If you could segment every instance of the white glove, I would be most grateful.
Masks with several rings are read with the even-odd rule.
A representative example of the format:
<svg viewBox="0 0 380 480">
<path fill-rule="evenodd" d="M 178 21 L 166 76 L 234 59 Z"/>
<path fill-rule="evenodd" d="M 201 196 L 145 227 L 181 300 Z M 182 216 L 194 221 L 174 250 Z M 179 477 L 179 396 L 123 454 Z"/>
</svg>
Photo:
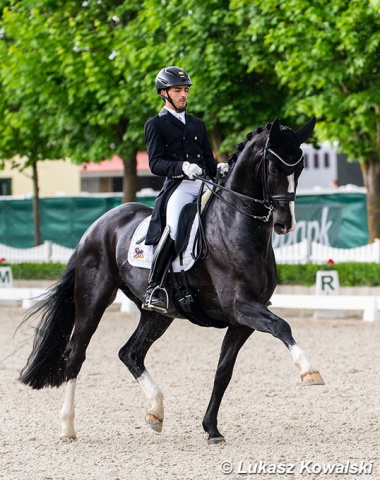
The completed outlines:
<svg viewBox="0 0 380 480">
<path fill-rule="evenodd" d="M 182 169 L 185 175 L 191 180 L 192 180 L 198 175 L 202 175 L 203 171 L 201 167 L 194 163 L 184 162 L 182 166 Z"/>
<path fill-rule="evenodd" d="M 229 164 L 227 163 L 219 163 L 217 166 L 217 170 L 218 170 L 221 177 L 222 177 L 226 176 L 229 170 Z"/>
</svg>

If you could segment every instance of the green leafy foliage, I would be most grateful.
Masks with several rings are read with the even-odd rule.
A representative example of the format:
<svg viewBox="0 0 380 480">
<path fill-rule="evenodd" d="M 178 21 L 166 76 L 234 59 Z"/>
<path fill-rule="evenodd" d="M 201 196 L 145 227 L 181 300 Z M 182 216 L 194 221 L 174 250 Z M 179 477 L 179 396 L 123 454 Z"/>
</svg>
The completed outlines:
<svg viewBox="0 0 380 480">
<path fill-rule="evenodd" d="M 137 149 L 144 149 L 143 124 L 158 111 L 161 103 L 154 89 L 154 77 L 163 66 L 175 64 L 187 69 L 194 82 L 189 99 L 189 112 L 204 117 L 219 159 L 234 149 L 250 130 L 277 117 L 285 124 L 296 127 L 313 115 L 317 116 L 316 140 L 338 140 L 342 151 L 354 159 L 360 159 L 368 194 L 368 209 L 370 240 L 380 236 L 380 137 L 379 0 L 334 1 L 276 0 L 193 0 L 91 1 L 80 2 L 69 0 L 57 4 L 49 0 L 4 0 L 0 12 L 0 164 L 6 159 L 18 157 L 19 166 L 47 158 L 70 158 L 75 162 L 100 161 L 117 153 L 132 166 Z"/>
<path fill-rule="evenodd" d="M 53 281 L 59 278 L 59 277 L 63 272 L 67 265 L 60 263 L 30 263 L 26 262 L 24 263 L 7 264 L 5 263 L 1 266 L 10 266 L 12 269 L 13 279 L 31 280 L 51 280 Z"/>
<path fill-rule="evenodd" d="M 295 285 L 310 286 L 315 284 L 317 271 L 333 269 L 338 270 L 340 286 L 380 286 L 380 264 L 376 263 L 364 263 L 348 262 L 346 263 L 340 263 L 332 265 L 317 265 L 313 264 L 295 265 L 277 264 L 278 280 L 279 285 Z"/>
<path fill-rule="evenodd" d="M 278 284 L 283 285 L 295 285 L 310 286 L 315 284 L 317 271 L 320 270 L 334 269 L 338 271 L 340 283 L 341 286 L 380 286 L 380 264 L 376 263 L 362 263 L 349 262 L 331 265 L 333 266 L 311 264 L 297 265 L 277 264 Z M 60 263 L 17 263 L 9 265 L 12 269 L 14 279 L 33 280 L 57 280 L 67 265 Z M 2 266 L 6 266 L 5 262 Z"/>
</svg>

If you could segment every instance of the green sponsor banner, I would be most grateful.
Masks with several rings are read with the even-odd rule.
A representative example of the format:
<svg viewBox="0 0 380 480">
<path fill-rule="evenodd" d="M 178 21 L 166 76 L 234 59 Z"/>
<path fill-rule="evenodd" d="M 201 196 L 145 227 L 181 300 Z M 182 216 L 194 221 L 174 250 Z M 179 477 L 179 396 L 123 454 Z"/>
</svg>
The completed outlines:
<svg viewBox="0 0 380 480">
<path fill-rule="evenodd" d="M 70 248 L 74 248 L 87 228 L 97 219 L 109 210 L 121 204 L 121 197 L 108 196 L 100 197 L 85 196 L 81 197 L 66 197 L 40 198 L 41 242 L 48 240 L 60 245 Z M 33 208 L 31 199 L 21 200 L 0 200 L 0 243 L 17 248 L 30 248 L 34 246 Z M 153 206 L 155 197 L 142 197 L 137 200 L 149 206 Z"/>
<path fill-rule="evenodd" d="M 298 243 L 305 239 L 338 248 L 352 248 L 368 244 L 368 232 L 366 202 L 366 194 L 358 192 L 338 192 L 333 194 L 317 194 L 309 195 L 303 194 L 297 195 L 295 210 L 297 225 L 296 230 L 285 236 L 280 236 L 274 235 L 273 240 L 275 247 L 279 247 Z"/>
<path fill-rule="evenodd" d="M 273 240 L 275 248 L 298 243 L 305 239 L 340 248 L 348 248 L 366 245 L 368 241 L 368 235 L 366 205 L 366 193 L 351 192 L 339 192 L 332 194 L 297 195 L 295 211 L 297 223 L 296 231 L 284 236 L 273 235 Z M 87 228 L 98 218 L 107 211 L 121 204 L 121 198 L 114 196 L 84 196 L 82 197 L 64 197 L 44 198 L 40 199 L 41 209 L 41 235 L 42 241 L 48 240 L 70 248 L 74 248 Z M 0 243 L 19 248 L 29 248 L 34 246 L 33 212 L 31 199 L 23 200 L 0 200 Z M 155 196 L 138 198 L 140 202 L 150 206 L 154 204 Z"/>
</svg>

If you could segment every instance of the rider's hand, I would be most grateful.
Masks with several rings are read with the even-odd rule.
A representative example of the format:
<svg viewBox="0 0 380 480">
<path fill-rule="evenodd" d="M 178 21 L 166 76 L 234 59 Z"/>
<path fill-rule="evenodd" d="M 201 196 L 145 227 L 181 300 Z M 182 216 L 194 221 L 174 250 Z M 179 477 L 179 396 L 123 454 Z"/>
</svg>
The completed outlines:
<svg viewBox="0 0 380 480">
<path fill-rule="evenodd" d="M 182 169 L 185 175 L 191 180 L 192 180 L 196 177 L 194 176 L 198 176 L 202 175 L 203 171 L 201 167 L 194 163 L 184 162 L 182 166 Z"/>
<path fill-rule="evenodd" d="M 225 177 L 227 174 L 229 170 L 229 164 L 227 163 L 220 163 L 217 165 L 217 169 L 221 177 Z"/>
</svg>

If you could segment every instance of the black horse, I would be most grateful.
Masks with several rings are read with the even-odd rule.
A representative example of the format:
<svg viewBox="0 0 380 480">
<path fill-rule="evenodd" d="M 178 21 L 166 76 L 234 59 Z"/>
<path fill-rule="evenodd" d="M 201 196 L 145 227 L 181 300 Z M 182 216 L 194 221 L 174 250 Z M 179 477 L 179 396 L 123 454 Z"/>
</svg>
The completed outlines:
<svg viewBox="0 0 380 480">
<path fill-rule="evenodd" d="M 254 330 L 269 333 L 282 341 L 289 350 L 294 362 L 300 368 L 302 383 L 312 385 L 324 383 L 318 371 L 314 369 L 293 338 L 289 324 L 267 308 L 276 285 L 276 264 L 271 240 L 273 229 L 278 234 L 285 234 L 295 228 L 294 211 L 295 190 L 304 162 L 300 146 L 311 134 L 315 125 L 314 118 L 297 131 L 281 126 L 277 118 L 273 123 L 252 132 L 238 147 L 239 151 L 230 158 L 230 172 L 221 189 L 215 191 L 204 221 L 204 232 L 208 248 L 206 258 L 200 258 L 187 273 L 188 283 L 196 294 L 195 303 L 199 314 L 186 315 L 171 303 L 169 315 L 165 315 L 141 309 L 141 300 L 147 284 L 148 270 L 131 266 L 126 259 L 126 251 L 136 228 L 152 211 L 149 207 L 136 203 L 124 204 L 109 211 L 91 225 L 80 241 L 61 278 L 31 310 L 26 317 L 42 314 L 37 330 L 31 355 L 20 376 L 20 381 L 36 389 L 51 386 L 59 386 L 66 381 L 66 396 L 61 412 L 62 438 L 75 438 L 74 419 L 74 400 L 76 380 L 85 359 L 86 349 L 106 309 L 113 301 L 119 288 L 137 305 L 141 314 L 137 329 L 119 352 L 119 357 L 139 383 L 149 402 L 146 421 L 155 431 L 161 431 L 164 417 L 163 395 L 145 368 L 144 361 L 150 346 L 162 336 L 175 318 L 187 317 L 199 325 L 227 328 L 222 346 L 210 401 L 203 420 L 203 428 L 208 434 L 208 443 L 220 443 L 225 440 L 217 428 L 217 417 L 222 398 L 231 378 L 237 354 Z M 168 292 L 172 298 L 175 293 L 176 275 L 168 279 Z"/>
</svg>

